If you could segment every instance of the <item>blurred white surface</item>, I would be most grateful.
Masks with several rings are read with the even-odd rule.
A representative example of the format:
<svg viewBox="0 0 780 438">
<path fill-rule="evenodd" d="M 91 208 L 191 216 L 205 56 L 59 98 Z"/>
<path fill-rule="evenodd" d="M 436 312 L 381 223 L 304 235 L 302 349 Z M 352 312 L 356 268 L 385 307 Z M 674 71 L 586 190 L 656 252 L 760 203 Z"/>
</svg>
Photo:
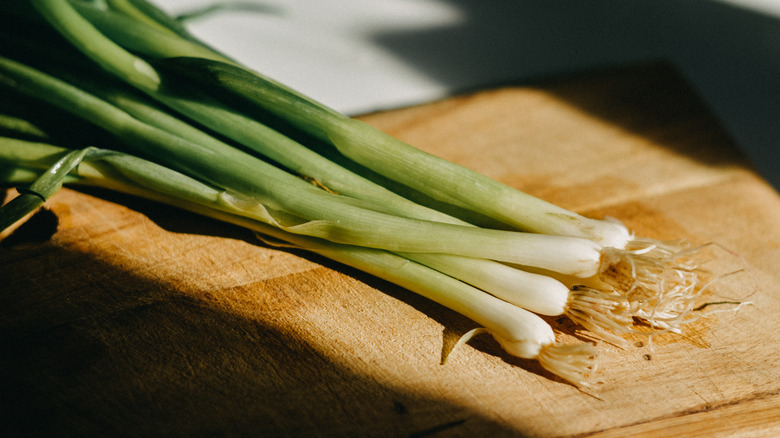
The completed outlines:
<svg viewBox="0 0 780 438">
<path fill-rule="evenodd" d="M 348 114 L 358 114 L 440 99 L 457 92 L 501 83 L 591 68 L 654 60 L 669 60 L 694 85 L 761 173 L 778 188 L 780 183 L 780 0 L 519 0 L 500 2 L 465 0 L 154 0 L 160 7 L 176 16 L 219 3 L 228 7 L 188 22 L 192 32 L 245 64 Z"/>
<path fill-rule="evenodd" d="M 417 103 L 445 95 L 449 87 L 420 71 L 397 54 L 385 49 L 375 42 L 375 37 L 384 33 L 414 33 L 442 27 L 453 26 L 464 20 L 463 13 L 455 6 L 439 1 L 399 0 L 350 0 L 328 1 L 296 0 L 223 1 L 203 0 L 157 0 L 157 4 L 174 15 L 185 13 L 218 3 L 232 5 L 235 9 L 228 8 L 191 21 L 189 27 L 194 34 L 247 65 L 343 112 L 354 114 Z M 256 9 L 249 7 L 250 3 L 256 5 Z"/>
</svg>

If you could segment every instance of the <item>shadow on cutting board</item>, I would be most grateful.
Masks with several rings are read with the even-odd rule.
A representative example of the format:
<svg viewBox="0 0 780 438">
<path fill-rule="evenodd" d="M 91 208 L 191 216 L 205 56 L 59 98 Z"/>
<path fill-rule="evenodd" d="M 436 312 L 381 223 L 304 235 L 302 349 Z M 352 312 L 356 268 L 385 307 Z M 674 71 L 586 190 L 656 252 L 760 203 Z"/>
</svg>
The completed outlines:
<svg viewBox="0 0 780 438">
<path fill-rule="evenodd" d="M 370 434 L 409 436 L 450 427 L 508 433 L 503 426 L 450 403 L 389 386 L 369 376 L 359 375 L 329 358 L 326 352 L 308 340 L 305 333 L 236 314 L 206 298 L 209 292 L 184 293 L 164 278 L 146 279 L 100 260 L 99 256 L 71 251 L 60 246 L 44 244 L 17 249 L 0 249 L 3 268 L 0 279 L 3 285 L 0 333 L 0 423 L 9 436 L 274 436 L 337 436 Z M 230 238 L 239 232 L 223 224 L 205 223 L 192 215 L 175 213 L 178 219 L 172 227 L 178 232 L 189 228 Z M 127 203 L 154 217 L 156 211 L 164 216 L 175 214 L 165 207 L 143 205 L 137 201 Z M 416 301 L 410 294 L 399 292 L 403 300 Z"/>
</svg>

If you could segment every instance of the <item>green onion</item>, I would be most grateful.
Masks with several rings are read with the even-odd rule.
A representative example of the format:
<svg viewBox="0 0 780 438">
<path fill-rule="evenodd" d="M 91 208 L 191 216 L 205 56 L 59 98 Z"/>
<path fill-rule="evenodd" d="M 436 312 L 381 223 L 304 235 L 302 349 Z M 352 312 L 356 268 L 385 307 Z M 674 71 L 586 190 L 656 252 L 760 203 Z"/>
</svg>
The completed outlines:
<svg viewBox="0 0 780 438">
<path fill-rule="evenodd" d="M 596 351 L 589 344 L 569 345 L 557 344 L 552 330 L 546 322 L 534 314 L 430 268 L 385 251 L 339 244 L 289 233 L 263 223 L 226 212 L 220 199 L 225 193 L 164 167 L 126 154 L 93 148 L 69 151 L 45 144 L 0 138 L 0 174 L 16 168 L 20 170 L 14 182 L 20 183 L 34 175 L 30 170 L 44 167 L 50 163 L 54 164 L 28 186 L 22 194 L 0 209 L 0 219 L 19 212 L 14 201 L 32 197 L 38 204 L 58 190 L 70 172 L 76 179 L 73 183 L 105 187 L 177 206 L 201 214 L 234 223 L 283 241 L 290 245 L 317 253 L 395 283 L 456 311 L 482 325 L 500 344 L 506 351 L 521 358 L 536 359 L 549 371 L 582 388 L 591 388 Z"/>
<path fill-rule="evenodd" d="M 619 344 L 621 340 L 609 332 L 624 333 L 631 324 L 630 316 L 623 315 L 628 306 L 620 295 L 606 293 L 588 288 L 586 293 L 579 289 L 572 291 L 562 283 L 549 277 L 527 272 L 488 260 L 463 257 L 446 254 L 398 253 L 403 257 L 420 263 L 486 291 L 499 298 L 520 307 L 545 315 L 556 315 L 567 314 L 575 321 L 590 329 L 604 338 Z M 32 144 L 7 139 L 0 158 L 18 165 L 26 162 L 19 156 L 13 155 L 14 150 L 26 157 L 31 154 Z M 172 188 L 180 198 L 185 196 L 179 189 L 188 185 L 169 176 L 169 181 L 157 181 L 154 185 L 156 192 L 168 193 Z M 244 211 L 232 209 L 234 203 L 224 203 L 227 193 L 207 198 L 213 208 L 239 215 L 245 215 Z M 31 197 L 40 202 L 31 207 L 37 207 L 48 195 Z M 116 154 L 111 156 L 112 163 L 123 159 L 123 155 Z M 133 177 L 137 182 L 140 178 L 138 173 Z M 124 164 L 125 174 L 129 164 Z M 27 166 L 36 165 L 28 162 Z M 15 219 L 22 217 L 16 214 Z M 37 166 L 42 167 L 39 160 Z M 44 167 L 48 164 L 42 161 Z M 84 155 L 77 158 L 84 159 Z"/>
<path fill-rule="evenodd" d="M 276 83 L 232 65 L 209 60 L 224 58 L 216 52 L 198 60 L 209 68 L 216 66 L 230 78 L 239 80 L 219 80 L 223 90 L 231 91 L 231 84 L 237 84 L 242 95 L 316 136 L 327 137 L 342 152 L 349 158 L 365 164 L 373 171 L 401 181 L 405 185 L 438 199 L 468 208 L 478 208 L 480 213 L 534 232 L 589 237 L 604 246 L 622 248 L 629 240 L 629 234 L 623 226 L 613 222 L 588 219 L 522 193 L 481 175 L 419 151 L 357 121 L 347 118 Z M 41 0 L 35 3 L 75 45 L 99 64 L 141 89 L 203 124 L 275 160 L 328 186 L 336 184 L 342 174 L 338 172 L 331 178 L 330 170 L 334 169 L 327 160 L 301 159 L 302 149 L 280 139 L 269 139 L 273 134 L 247 117 L 213 103 L 202 104 L 204 97 L 180 99 L 160 93 L 158 82 L 150 83 L 130 70 L 126 52 L 66 5 Z M 153 28 L 132 32 L 122 31 L 130 27 L 144 28 L 145 22 L 136 22 L 134 27 L 125 22 L 107 19 L 95 8 L 91 8 L 96 24 L 122 42 L 141 52 L 145 50 L 155 57 L 200 54 L 207 46 L 183 39 L 177 40 L 164 32 L 155 35 Z M 136 64 L 146 70 L 149 64 L 138 57 Z M 630 251 L 622 254 L 623 258 L 633 258 Z M 259 100 L 251 89 L 260 90 Z"/>
<path fill-rule="evenodd" d="M 353 243 L 395 251 L 412 260 L 425 260 L 429 265 L 527 309 L 546 314 L 568 314 L 577 322 L 615 343 L 620 341 L 608 331 L 624 333 L 631 324 L 630 316 L 624 314 L 629 306 L 620 295 L 600 292 L 589 288 L 590 294 L 584 294 L 581 289 L 569 297 L 568 288 L 553 280 L 516 270 L 488 260 L 459 258 L 455 255 L 495 259 L 552 270 L 565 274 L 586 277 L 596 275 L 602 260 L 593 243 L 581 239 L 557 236 L 532 235 L 471 227 L 459 229 L 461 249 L 456 248 L 446 236 L 431 234 L 430 224 L 393 218 L 404 223 L 429 225 L 421 229 L 417 241 L 405 242 L 393 236 L 392 242 L 369 241 L 366 233 L 353 224 L 352 233 L 362 233 L 363 240 L 334 237 L 333 227 L 325 229 L 321 221 L 311 228 L 308 223 L 289 225 L 290 220 L 301 221 L 299 211 L 287 209 L 286 223 L 280 222 L 281 213 L 271 214 L 269 210 L 242 196 L 226 195 L 221 199 L 232 208 L 243 207 L 243 214 L 298 233 L 327 238 L 344 243 Z M 0 71 L 5 71 L 8 78 L 15 78 L 16 87 L 50 99 L 54 103 L 100 123 L 103 127 L 123 135 L 126 141 L 137 137 L 140 144 L 159 144 L 160 150 L 165 151 L 166 162 L 175 166 L 182 163 L 170 160 L 179 153 L 169 146 L 177 142 L 186 144 L 185 138 L 196 141 L 199 146 L 207 145 L 211 151 L 224 151 L 223 156 L 235 156 L 226 171 L 232 175 L 248 163 L 252 163 L 251 173 L 264 171 L 266 187 L 270 177 L 288 181 L 269 188 L 254 188 L 266 192 L 271 189 L 280 197 L 290 198 L 290 188 L 296 187 L 315 197 L 334 196 L 314 189 L 302 181 L 252 157 L 245 157 L 216 139 L 150 106 L 126 96 L 114 98 L 143 118 L 153 120 L 168 130 L 158 131 L 105 102 L 76 88 L 7 60 L 0 59 Z M 230 182 L 213 179 L 218 167 L 214 155 L 205 155 L 206 164 L 199 167 L 183 167 L 211 173 L 210 182 L 230 187 Z M 554 298 L 558 301 L 553 311 L 544 302 Z M 388 229 L 389 222 L 385 218 L 380 232 Z M 245 193 L 252 193 L 253 187 L 241 186 Z M 501 246 L 512 245 L 516 248 L 506 248 L 503 254 L 499 252 Z M 338 213 L 345 216 L 347 206 L 341 206 Z M 178 133 L 183 137 L 171 137 L 170 132 Z M 410 238 L 408 226 L 403 237 Z M 254 175 L 249 172 L 245 178 L 252 180 Z M 436 262 L 449 256 L 447 263 Z M 593 301 L 597 295 L 601 301 L 597 304 Z M 377 232 L 370 236 L 376 240 Z"/>
<path fill-rule="evenodd" d="M 0 227 L 6 228 L 50 197 L 63 183 L 90 184 L 138 195 L 243 226 L 291 245 L 313 251 L 413 290 L 466 316 L 483 326 L 462 339 L 487 330 L 510 354 L 539 360 L 546 368 L 578 386 L 586 386 L 593 369 L 594 347 L 557 345 L 551 328 L 535 314 L 565 315 L 595 335 L 621 346 L 636 317 L 659 329 L 678 332 L 701 292 L 697 270 L 685 245 L 634 237 L 617 221 L 586 218 L 417 149 L 246 68 L 192 37 L 175 21 L 144 0 L 32 0 L 33 12 L 26 2 L 10 2 L 23 24 L 12 29 L 24 36 L 19 44 L 0 43 L 0 88 L 10 93 L 8 112 L 0 112 L 0 130 L 13 138 L 0 138 L 0 177 L 4 183 L 21 184 L 20 195 L 0 210 Z M 78 137 L 45 123 L 46 118 L 78 118 Z M 26 140 L 33 139 L 79 146 L 72 150 Z M 87 58 L 91 64 L 75 66 L 73 60 Z"/>
<path fill-rule="evenodd" d="M 660 315 L 659 305 L 669 308 L 681 305 L 673 297 L 684 297 L 678 292 L 690 288 L 689 276 L 673 282 L 686 267 L 675 266 L 676 259 L 665 252 L 652 251 L 635 261 L 636 251 L 658 246 L 645 239 L 633 239 L 624 226 L 613 221 L 588 219 L 513 189 L 484 176 L 416 149 L 356 120 L 351 119 L 276 82 L 229 62 L 221 62 L 227 58 L 190 39 L 177 39 L 172 33 L 158 32 L 139 23 L 134 26 L 111 12 L 84 6 L 80 9 L 93 19 L 96 26 L 128 48 L 152 57 L 152 64 L 165 70 L 178 72 L 220 95 L 227 92 L 246 100 L 278 116 L 288 123 L 321 140 L 329 141 L 346 157 L 401 184 L 440 201 L 476 211 L 480 214 L 528 231 L 590 238 L 607 248 L 628 249 L 624 251 L 609 250 L 608 262 L 601 266 L 607 284 L 633 290 L 628 296 L 636 316 Z M 369 199 L 361 182 L 346 179 L 342 170 L 282 138 L 271 140 L 256 137 L 264 129 L 252 120 L 213 102 L 200 107 L 188 100 L 182 103 L 146 90 L 162 101 L 207 126 L 270 158 L 339 192 Z M 643 278 L 642 293 L 635 293 L 636 286 L 627 286 L 627 278 L 609 278 L 617 272 L 628 273 L 610 267 L 614 264 L 631 264 L 633 271 L 647 267 L 651 272 L 627 272 Z M 644 261 L 656 253 L 661 255 L 660 265 L 671 267 L 662 276 Z M 661 288 L 673 289 L 668 293 L 658 293 Z M 425 215 L 427 220 L 442 220 Z"/>
</svg>

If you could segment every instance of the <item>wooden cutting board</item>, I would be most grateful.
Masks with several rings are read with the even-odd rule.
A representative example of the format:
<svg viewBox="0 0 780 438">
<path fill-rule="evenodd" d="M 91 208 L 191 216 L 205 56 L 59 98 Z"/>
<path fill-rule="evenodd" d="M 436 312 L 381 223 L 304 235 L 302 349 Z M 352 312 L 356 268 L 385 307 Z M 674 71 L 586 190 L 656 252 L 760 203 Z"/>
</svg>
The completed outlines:
<svg viewBox="0 0 780 438">
<path fill-rule="evenodd" d="M 716 291 L 724 296 L 753 303 L 696 320 L 680 335 L 662 334 L 649 341 L 637 335 L 625 350 L 601 344 L 599 398 L 588 396 L 548 374 L 535 363 L 506 356 L 490 338 L 476 338 L 441 365 L 442 355 L 473 322 L 400 288 L 314 256 L 263 246 L 247 231 L 156 204 L 105 192 L 62 189 L 41 212 L 1 242 L 0 264 L 0 428 L 12 435 L 59 436 L 568 436 L 780 436 L 780 212 L 779 195 L 749 168 L 733 143 L 675 70 L 659 65 L 648 65 L 486 90 L 412 108 L 365 116 L 364 120 L 415 145 L 565 207 L 596 217 L 616 216 L 638 234 L 666 239 L 683 237 L 697 243 L 716 242 L 712 249 L 720 269 L 749 266 L 750 273 L 726 278 Z M 573 328 L 562 319 L 551 319 L 562 341 L 573 341 Z"/>
</svg>

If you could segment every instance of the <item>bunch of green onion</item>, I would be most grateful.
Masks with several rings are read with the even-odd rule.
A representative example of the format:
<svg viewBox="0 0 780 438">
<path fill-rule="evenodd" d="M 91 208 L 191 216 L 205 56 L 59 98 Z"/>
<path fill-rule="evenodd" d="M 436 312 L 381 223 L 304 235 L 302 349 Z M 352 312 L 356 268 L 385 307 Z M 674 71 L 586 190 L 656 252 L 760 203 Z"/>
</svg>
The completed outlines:
<svg viewBox="0 0 780 438">
<path fill-rule="evenodd" d="M 35 0 L 4 2 L 0 30 L 0 130 L 0 181 L 18 186 L 20 194 L 0 209 L 0 229 L 5 229 L 41 205 L 64 184 L 93 185 L 144 197 L 243 226 L 288 245 L 311 251 L 395 283 L 457 311 L 481 325 L 474 333 L 489 332 L 509 354 L 538 360 L 544 368 L 579 387 L 588 388 L 594 379 L 596 349 L 592 343 L 559 344 L 550 325 L 540 315 L 566 315 L 596 337 L 621 346 L 637 323 L 659 330 L 679 331 L 701 290 L 698 275 L 683 244 L 635 238 L 618 221 L 589 219 L 533 197 L 484 176 L 421 151 L 356 120 L 343 115 L 241 65 L 192 37 L 179 23 L 143 0 Z"/>
</svg>

